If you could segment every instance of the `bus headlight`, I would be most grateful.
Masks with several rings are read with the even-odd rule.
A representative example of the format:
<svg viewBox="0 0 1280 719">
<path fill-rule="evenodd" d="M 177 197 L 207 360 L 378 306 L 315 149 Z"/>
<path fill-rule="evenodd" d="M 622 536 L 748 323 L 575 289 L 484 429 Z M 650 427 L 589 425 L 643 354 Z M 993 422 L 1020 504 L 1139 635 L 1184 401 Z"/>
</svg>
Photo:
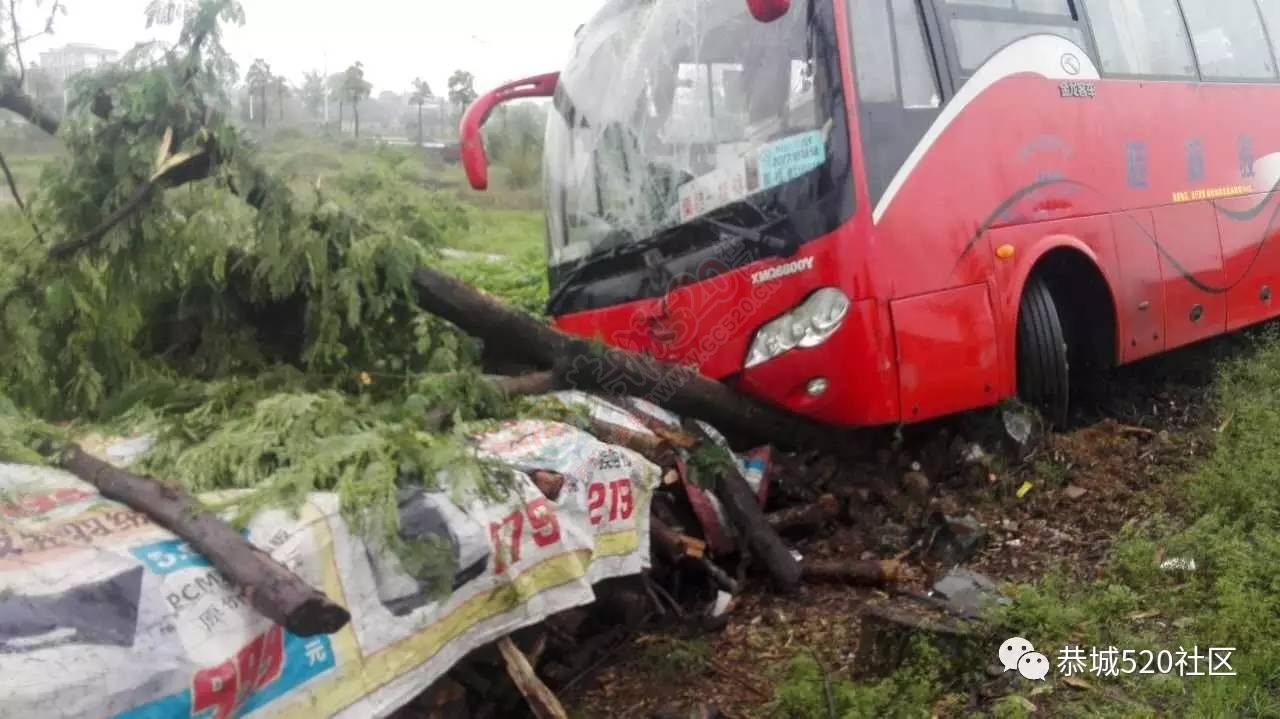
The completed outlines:
<svg viewBox="0 0 1280 719">
<path fill-rule="evenodd" d="M 826 341 L 839 328 L 849 309 L 849 301 L 846 295 L 837 288 L 823 288 L 811 294 L 798 306 L 761 327 L 755 334 L 746 359 L 745 368 L 755 366 L 797 347 L 806 348 L 816 347 Z"/>
</svg>

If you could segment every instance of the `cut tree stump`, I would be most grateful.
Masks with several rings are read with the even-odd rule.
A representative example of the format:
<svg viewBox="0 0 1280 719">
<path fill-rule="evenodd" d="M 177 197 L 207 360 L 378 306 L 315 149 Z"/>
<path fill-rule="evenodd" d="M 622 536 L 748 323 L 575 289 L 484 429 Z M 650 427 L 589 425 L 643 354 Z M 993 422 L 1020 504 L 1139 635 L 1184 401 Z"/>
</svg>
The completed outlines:
<svg viewBox="0 0 1280 719">
<path fill-rule="evenodd" d="M 350 621 L 349 613 L 247 540 L 181 488 L 127 472 L 89 454 L 74 444 L 63 450 L 60 464 L 65 469 L 97 488 L 103 497 L 120 502 L 141 513 L 188 542 L 232 583 L 243 588 L 250 604 L 265 617 L 280 624 L 299 637 L 336 633 Z"/>
<path fill-rule="evenodd" d="M 915 604 L 885 602 L 870 605 L 863 609 L 860 618 L 860 634 L 854 662 L 860 673 L 870 677 L 881 677 L 890 674 L 909 660 L 914 640 L 922 639 L 931 643 L 940 650 L 950 667 L 943 667 L 944 672 L 968 672 L 987 666 L 993 653 L 973 625 L 962 620 L 923 608 Z M 942 676 L 960 676 L 945 673 Z"/>
</svg>

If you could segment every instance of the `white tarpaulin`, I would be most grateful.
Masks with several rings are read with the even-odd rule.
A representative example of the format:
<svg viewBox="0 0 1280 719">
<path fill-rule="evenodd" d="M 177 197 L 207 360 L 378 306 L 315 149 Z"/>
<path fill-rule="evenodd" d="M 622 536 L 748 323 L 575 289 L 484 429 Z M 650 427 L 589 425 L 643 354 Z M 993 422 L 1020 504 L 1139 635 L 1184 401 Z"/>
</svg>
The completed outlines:
<svg viewBox="0 0 1280 719">
<path fill-rule="evenodd" d="M 339 513 L 336 494 L 313 494 L 297 514 L 271 509 L 253 517 L 246 537 L 351 612 L 351 624 L 332 636 L 296 637 L 251 609 L 242 594 L 185 543 L 125 506 L 102 499 L 92 486 L 61 470 L 0 463 L 0 673 L 5 688 L 0 717 L 224 718 L 233 717 L 380 717 L 405 704 L 472 650 L 563 610 L 594 601 L 593 582 L 640 572 L 649 565 L 648 516 L 660 469 L 632 451 L 603 443 L 570 425 L 541 421 L 510 422 L 478 439 L 479 448 L 512 467 L 512 493 L 501 499 L 406 491 L 400 502 L 402 532 L 434 536 L 454 552 L 456 571 L 452 579 L 406 570 L 394 554 L 353 534 Z M 546 469 L 566 476 L 557 500 L 546 499 L 523 471 Z M 141 449 L 135 442 L 116 444 L 99 456 L 123 464 Z"/>
</svg>

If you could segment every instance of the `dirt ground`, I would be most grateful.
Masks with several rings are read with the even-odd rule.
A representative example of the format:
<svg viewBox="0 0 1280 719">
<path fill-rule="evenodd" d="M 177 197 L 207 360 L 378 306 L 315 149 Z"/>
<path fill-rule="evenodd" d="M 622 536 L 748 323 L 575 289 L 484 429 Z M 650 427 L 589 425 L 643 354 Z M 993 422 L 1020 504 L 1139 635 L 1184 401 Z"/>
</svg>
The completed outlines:
<svg viewBox="0 0 1280 719">
<path fill-rule="evenodd" d="M 1091 388 L 1067 431 L 1037 433 L 1022 447 L 990 431 L 1000 412 L 913 429 L 896 452 L 881 451 L 879 466 L 861 469 L 900 489 L 906 501 L 896 509 L 877 506 L 863 494 L 852 493 L 848 520 L 820 535 L 800 538 L 793 546 L 807 558 L 904 558 L 909 578 L 904 588 L 926 593 L 934 580 L 958 565 L 977 571 L 1002 584 L 1030 581 L 1056 566 L 1082 580 L 1099 577 L 1112 538 L 1133 519 L 1167 507 L 1166 483 L 1186 471 L 1210 448 L 1217 421 L 1207 401 L 1214 355 L 1232 351 L 1229 343 L 1215 343 L 1120 370 Z M 764 717 L 787 661 L 799 652 L 814 651 L 830 676 L 858 677 L 859 614 L 869 601 L 910 601 L 871 587 L 806 585 L 798 597 L 778 597 L 757 584 L 744 592 L 731 608 L 723 627 L 699 634 L 672 631 L 665 622 L 637 632 L 614 656 L 563 695 L 574 716 L 611 718 L 715 716 L 712 706 L 724 717 Z M 972 556 L 930 557 L 930 552 L 911 553 L 938 514 L 973 517 L 982 527 L 985 540 Z M 956 461 L 976 440 L 983 449 L 983 461 Z M 906 477 L 918 466 L 926 480 Z M 860 499 L 869 502 L 863 513 L 857 505 Z M 979 708 L 977 695 L 968 709 Z"/>
</svg>

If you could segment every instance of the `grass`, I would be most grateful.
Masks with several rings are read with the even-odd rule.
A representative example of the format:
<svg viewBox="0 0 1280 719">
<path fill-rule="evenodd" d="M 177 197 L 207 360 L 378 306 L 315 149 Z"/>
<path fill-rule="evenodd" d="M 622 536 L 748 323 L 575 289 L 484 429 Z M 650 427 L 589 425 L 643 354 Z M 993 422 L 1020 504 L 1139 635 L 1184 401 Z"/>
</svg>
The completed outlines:
<svg viewBox="0 0 1280 719">
<path fill-rule="evenodd" d="M 446 239 L 446 244 L 454 249 L 485 254 L 518 255 L 530 250 L 542 253 L 544 248 L 544 219 L 541 211 L 492 209 L 472 212 L 472 220 L 467 230 L 453 233 Z"/>
<path fill-rule="evenodd" d="M 1099 716 L 1280 716 L 1280 559 L 1280 442 L 1280 334 L 1273 330 L 1260 335 L 1251 351 L 1223 363 L 1215 388 L 1219 415 L 1226 423 L 1209 458 L 1187 476 L 1172 479 L 1168 489 L 1173 509 L 1127 529 L 1114 543 L 1102 579 L 1089 586 L 1074 586 L 1055 573 L 1035 584 L 1017 588 L 1013 603 L 998 621 L 1040 645 L 1052 647 L 1055 666 L 1062 647 L 1076 645 L 1085 649 L 1085 678 L 1094 689 L 1086 691 L 1061 687 L 1061 673 L 1051 686 L 1063 714 Z M 1100 677 L 1091 673 L 1090 648 L 1114 647 L 1159 655 L 1161 651 L 1207 654 L 1208 647 L 1233 647 L 1229 662 L 1237 676 L 1179 676 L 1176 666 L 1171 673 L 1127 674 Z M 1158 557 L 1193 559 L 1195 570 L 1162 570 Z M 1150 661 L 1150 656 L 1138 654 L 1139 669 Z M 1200 662 L 1199 670 L 1208 673 L 1208 663 Z"/>
<path fill-rule="evenodd" d="M 1013 602 L 990 618 L 989 630 L 1001 636 L 1026 636 L 1053 664 L 1047 683 L 1016 681 L 1007 695 L 992 700 L 981 715 L 1002 717 L 1051 716 L 1128 717 L 1280 717 L 1280 503 L 1280 332 L 1273 328 L 1254 337 L 1250 349 L 1222 362 L 1213 390 L 1219 422 L 1223 427 L 1208 458 L 1184 476 L 1167 477 L 1150 506 L 1161 508 L 1141 522 L 1130 524 L 1114 540 L 1096 581 L 1082 585 L 1071 580 L 1065 568 L 1052 571 L 1037 582 L 1009 588 Z M 806 718 L 969 716 L 968 695 L 985 681 L 979 674 L 964 680 L 938 669 L 948 663 L 933 646 L 918 644 L 911 663 L 880 682 L 860 683 L 822 675 L 816 663 L 803 653 L 795 658 L 778 690 L 770 715 Z M 1228 659 L 1235 676 L 1209 676 L 1207 657 L 1200 660 L 1197 668 L 1207 676 L 1179 676 L 1177 665 L 1162 674 L 1159 654 L 1166 650 L 1165 667 L 1185 652 L 1184 666 L 1190 672 L 1195 652 L 1205 657 L 1210 647 L 1235 648 Z M 1095 674 L 1090 650 L 1131 650 L 1132 665 L 1120 654 L 1118 676 Z M 1060 666 L 1064 646 L 1081 648 L 1085 667 L 1068 684 Z M 1065 469 L 1051 462 L 1035 468 L 1042 481 L 1061 483 Z M 1195 569 L 1161 569 L 1162 558 L 1194 559 Z"/>
</svg>

